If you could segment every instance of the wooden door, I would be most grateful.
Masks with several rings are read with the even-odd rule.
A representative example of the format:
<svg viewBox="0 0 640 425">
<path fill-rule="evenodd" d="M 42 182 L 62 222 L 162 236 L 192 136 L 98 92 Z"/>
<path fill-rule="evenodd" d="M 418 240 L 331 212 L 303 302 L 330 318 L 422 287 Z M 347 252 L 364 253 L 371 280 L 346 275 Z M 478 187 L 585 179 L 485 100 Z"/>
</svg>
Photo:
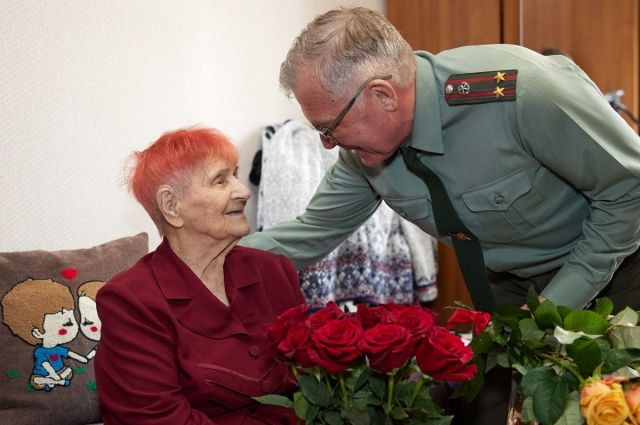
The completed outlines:
<svg viewBox="0 0 640 425">
<path fill-rule="evenodd" d="M 639 19 L 638 0 L 521 0 L 521 41 L 524 46 L 537 51 L 550 48 L 558 49 L 572 58 L 592 79 L 603 92 L 613 92 L 619 89 L 623 90 L 622 102 L 636 118 L 638 114 L 639 82 L 638 58 L 639 54 Z"/>
</svg>

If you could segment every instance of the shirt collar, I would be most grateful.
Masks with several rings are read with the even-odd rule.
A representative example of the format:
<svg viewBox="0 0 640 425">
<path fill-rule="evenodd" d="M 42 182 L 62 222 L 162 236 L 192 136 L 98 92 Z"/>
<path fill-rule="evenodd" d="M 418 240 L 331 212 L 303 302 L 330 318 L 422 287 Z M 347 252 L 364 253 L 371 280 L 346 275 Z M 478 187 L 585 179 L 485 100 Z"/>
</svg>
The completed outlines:
<svg viewBox="0 0 640 425">
<path fill-rule="evenodd" d="M 422 51 L 415 52 L 416 66 L 415 108 L 412 131 L 410 139 L 404 144 L 419 150 L 435 153 L 443 153 L 442 131 L 441 127 L 440 106 L 438 87 L 431 61 L 433 56 L 432 54 Z"/>
<path fill-rule="evenodd" d="M 163 295 L 168 299 L 192 299 L 201 289 L 205 288 L 203 283 L 193 272 L 174 252 L 165 238 L 153 254 L 151 265 Z M 227 255 L 224 266 L 225 284 L 238 289 L 259 283 L 258 279 L 250 269 L 241 264 L 240 259 L 235 254 L 238 247 L 234 247 Z"/>
</svg>

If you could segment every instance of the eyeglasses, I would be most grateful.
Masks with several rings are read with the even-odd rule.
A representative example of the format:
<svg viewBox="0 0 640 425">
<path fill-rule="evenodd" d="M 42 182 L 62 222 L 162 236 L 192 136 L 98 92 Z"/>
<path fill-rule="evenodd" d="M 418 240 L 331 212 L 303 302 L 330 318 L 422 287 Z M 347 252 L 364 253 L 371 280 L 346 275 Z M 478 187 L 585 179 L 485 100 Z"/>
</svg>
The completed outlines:
<svg viewBox="0 0 640 425">
<path fill-rule="evenodd" d="M 325 138 L 337 143 L 340 141 L 332 135 L 332 133 L 352 107 L 358 97 L 364 90 L 371 81 L 378 79 L 384 80 L 388 80 L 392 78 L 392 75 L 386 75 L 381 77 L 374 77 L 369 79 L 362 84 L 354 95 L 344 108 L 332 122 L 328 126 L 324 126 L 316 127 L 316 129 L 320 134 L 321 138 Z"/>
</svg>

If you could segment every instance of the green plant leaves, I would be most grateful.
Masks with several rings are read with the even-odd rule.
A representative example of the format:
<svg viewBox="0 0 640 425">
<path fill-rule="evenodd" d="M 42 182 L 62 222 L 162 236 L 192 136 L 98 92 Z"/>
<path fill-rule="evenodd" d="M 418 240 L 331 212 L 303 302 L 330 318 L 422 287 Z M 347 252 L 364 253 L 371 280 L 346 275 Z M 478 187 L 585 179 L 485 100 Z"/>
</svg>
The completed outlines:
<svg viewBox="0 0 640 425">
<path fill-rule="evenodd" d="M 592 310 L 595 312 L 606 318 L 608 316 L 613 313 L 614 305 L 611 299 L 607 298 L 600 298 L 596 300 L 595 308 Z"/>
<path fill-rule="evenodd" d="M 638 313 L 629 307 L 625 307 L 622 311 L 617 314 L 611 321 L 611 325 L 618 325 L 633 326 L 637 325 L 639 319 L 638 317 Z"/>
<path fill-rule="evenodd" d="M 626 326 L 621 325 L 613 327 L 610 332 L 610 337 L 613 347 L 618 348 L 631 348 L 640 349 L 640 328 L 633 326 Z"/>
<path fill-rule="evenodd" d="M 582 376 L 588 377 L 592 374 L 594 370 L 602 361 L 602 353 L 597 340 L 586 338 L 581 338 L 566 347 L 567 352 L 575 362 Z"/>
<path fill-rule="evenodd" d="M 640 350 L 636 349 L 611 349 L 606 355 L 602 369 L 602 373 L 612 373 L 625 366 L 631 363 L 640 361 Z"/>
<path fill-rule="evenodd" d="M 330 396 L 326 387 L 321 384 L 315 377 L 308 375 L 300 375 L 298 379 L 302 393 L 308 402 L 313 405 L 321 407 L 328 407 L 330 400 Z"/>
<path fill-rule="evenodd" d="M 561 326 L 563 321 L 558 309 L 555 304 L 548 300 L 544 300 L 540 305 L 534 312 L 534 318 L 540 329 L 552 329 L 556 326 Z"/>
<path fill-rule="evenodd" d="M 255 400 L 263 404 L 267 404 L 277 406 L 288 408 L 293 408 L 293 402 L 287 397 L 281 395 L 271 394 L 255 397 L 251 397 Z"/>
<path fill-rule="evenodd" d="M 587 310 L 579 310 L 569 313 L 564 319 L 564 328 L 568 330 L 579 332 L 579 331 L 593 335 L 604 335 L 611 324 L 604 318 L 597 313 Z"/>
</svg>

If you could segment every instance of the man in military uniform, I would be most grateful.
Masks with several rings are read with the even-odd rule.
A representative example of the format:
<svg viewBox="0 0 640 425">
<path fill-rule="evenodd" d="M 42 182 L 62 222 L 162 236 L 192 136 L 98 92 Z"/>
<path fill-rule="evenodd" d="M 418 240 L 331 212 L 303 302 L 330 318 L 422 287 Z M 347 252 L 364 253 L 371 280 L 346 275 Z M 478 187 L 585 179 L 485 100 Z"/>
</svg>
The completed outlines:
<svg viewBox="0 0 640 425">
<path fill-rule="evenodd" d="M 317 17 L 296 39 L 281 68 L 281 87 L 298 100 L 306 117 L 319 130 L 324 148 L 341 147 L 339 159 L 323 180 L 304 214 L 295 220 L 245 238 L 241 243 L 287 254 L 300 268 L 319 260 L 353 232 L 385 201 L 399 214 L 446 243 L 467 237 L 464 233 L 440 234 L 435 223 L 431 195 L 422 179 L 408 169 L 401 151 L 410 150 L 439 177 L 459 218 L 480 243 L 497 303 L 523 303 L 528 285 L 535 284 L 541 295 L 557 303 L 580 309 L 605 289 L 618 308 L 627 305 L 640 309 L 640 278 L 617 283 L 619 273 L 639 275 L 635 254 L 640 243 L 640 139 L 610 105 L 589 77 L 566 56 L 543 56 L 525 48 L 511 45 L 468 46 L 438 53 L 414 52 L 395 28 L 381 14 L 362 8 L 333 10 Z"/>
<path fill-rule="evenodd" d="M 304 213 L 295 220 L 247 237 L 240 243 L 283 253 L 301 268 L 325 256 L 365 221 L 382 201 L 426 232 L 455 247 L 461 264 L 472 256 L 462 248 L 475 242 L 487 268 L 489 284 L 484 287 L 497 303 L 523 305 L 528 287 L 534 285 L 538 293 L 558 304 L 580 309 L 600 294 L 612 297 L 617 310 L 626 305 L 640 309 L 640 172 L 640 142 L 637 135 L 613 109 L 595 85 L 581 69 L 565 56 L 543 56 L 520 46 L 506 45 L 468 46 L 438 53 L 414 52 L 398 32 L 381 14 L 362 8 L 332 10 L 315 18 L 298 36 L 281 67 L 280 82 L 286 93 L 294 95 L 327 149 L 341 147 L 338 161 L 325 177 Z M 491 410 L 484 420 L 476 410 L 477 423 L 502 423 Z M 453 216 L 459 219 L 449 232 L 441 223 Z M 440 190 L 427 181 L 426 173 L 439 180 Z M 430 171 L 421 173 L 414 163 Z"/>
</svg>

